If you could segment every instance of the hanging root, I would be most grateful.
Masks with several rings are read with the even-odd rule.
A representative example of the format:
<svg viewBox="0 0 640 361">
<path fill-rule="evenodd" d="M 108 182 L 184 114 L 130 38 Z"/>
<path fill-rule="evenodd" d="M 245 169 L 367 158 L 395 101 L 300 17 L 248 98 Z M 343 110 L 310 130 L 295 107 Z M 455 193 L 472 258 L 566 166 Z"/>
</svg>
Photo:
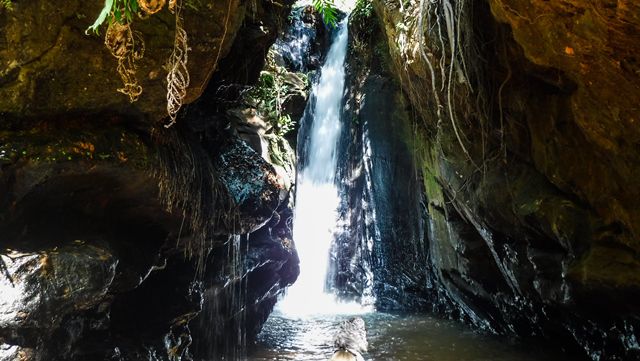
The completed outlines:
<svg viewBox="0 0 640 361">
<path fill-rule="evenodd" d="M 219 244 L 220 229 L 232 229 L 238 221 L 238 211 L 227 192 L 226 188 L 220 180 L 220 175 L 212 163 L 210 156 L 201 146 L 198 142 L 181 133 L 177 126 L 156 134 L 158 145 L 158 166 L 154 168 L 154 174 L 158 181 L 160 199 L 168 212 L 175 212 L 182 215 L 184 227 L 177 236 L 179 244 L 184 247 L 185 256 L 196 259 L 197 270 L 200 275 L 204 271 L 205 259 L 211 249 Z"/>
<path fill-rule="evenodd" d="M 154 14 L 161 10 L 165 4 L 166 0 L 137 0 L 138 4 L 139 7 L 148 15 Z"/>
<path fill-rule="evenodd" d="M 478 88 L 478 80 L 483 77 L 477 64 L 479 60 L 478 50 L 473 41 L 474 36 L 472 12 L 472 0 L 420 0 L 419 3 L 401 10 L 403 17 L 402 23 L 409 25 L 405 37 L 409 37 L 407 44 L 416 44 L 414 49 L 404 50 L 399 40 L 400 47 L 407 64 L 411 63 L 415 57 L 419 57 L 426 66 L 430 91 L 430 103 L 420 107 L 424 117 L 433 117 L 425 114 L 433 114 L 437 120 L 436 134 L 440 134 L 441 127 L 448 122 L 456 140 L 466 158 L 477 168 L 476 164 L 467 145 L 469 141 L 466 137 L 462 120 L 473 114 L 483 123 L 486 117 L 486 109 L 477 103 L 484 92 Z M 424 86 L 409 86 L 411 95 L 420 105 Z M 406 65 L 407 79 L 411 80 L 411 74 Z M 470 94 L 477 94 L 474 102 Z"/>
<path fill-rule="evenodd" d="M 138 83 L 136 75 L 136 61 L 142 58 L 144 53 L 144 43 L 139 33 L 132 31 L 129 23 L 122 24 L 116 21 L 110 23 L 105 36 L 105 46 L 118 61 L 117 71 L 120 76 L 123 83 L 123 87 L 118 89 L 118 91 L 129 96 L 130 101 L 135 103 L 143 89 Z"/>
<path fill-rule="evenodd" d="M 189 73 L 187 68 L 188 52 L 187 34 L 182 23 L 181 10 L 182 6 L 181 1 L 174 0 L 170 0 L 169 5 L 169 9 L 175 12 L 175 22 L 176 24 L 174 46 L 173 51 L 169 59 L 168 66 L 169 70 L 167 76 L 167 112 L 171 121 L 164 126 L 168 128 L 175 124 L 177 114 L 183 103 L 190 82 Z"/>
</svg>

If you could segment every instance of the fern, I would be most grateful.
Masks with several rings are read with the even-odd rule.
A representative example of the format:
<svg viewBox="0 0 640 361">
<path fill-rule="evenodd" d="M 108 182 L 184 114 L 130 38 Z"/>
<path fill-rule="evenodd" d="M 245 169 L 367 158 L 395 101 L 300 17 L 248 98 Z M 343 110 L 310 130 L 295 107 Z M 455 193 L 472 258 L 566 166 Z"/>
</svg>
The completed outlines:
<svg viewBox="0 0 640 361">
<path fill-rule="evenodd" d="M 313 0 L 313 5 L 316 10 L 321 14 L 323 18 L 325 23 L 331 26 L 335 26 L 337 22 L 338 18 L 338 12 L 335 6 L 334 0 Z"/>
<path fill-rule="evenodd" d="M 97 34 L 99 33 L 99 28 L 104 22 L 111 11 L 111 10 L 113 6 L 113 0 L 105 0 L 105 3 L 99 15 L 91 26 L 90 26 L 85 30 L 85 34 L 90 35 L 88 34 L 92 31 Z"/>
</svg>

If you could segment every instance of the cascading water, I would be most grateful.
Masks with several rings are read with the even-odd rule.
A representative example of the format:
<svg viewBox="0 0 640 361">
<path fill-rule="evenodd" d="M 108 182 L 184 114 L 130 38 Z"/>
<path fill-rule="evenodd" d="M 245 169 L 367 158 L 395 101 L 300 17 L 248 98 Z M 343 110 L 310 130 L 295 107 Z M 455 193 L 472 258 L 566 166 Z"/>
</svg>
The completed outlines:
<svg viewBox="0 0 640 361">
<path fill-rule="evenodd" d="M 400 316 L 370 311 L 358 304 L 339 304 L 330 292 L 335 292 L 345 299 L 374 303 L 373 283 L 379 286 L 381 270 L 393 269 L 394 264 L 381 264 L 377 256 L 385 242 L 404 242 L 416 257 L 424 257 L 424 250 L 417 248 L 414 235 L 423 234 L 422 226 L 408 224 L 394 215 L 419 214 L 420 200 L 410 202 L 400 211 L 388 205 L 398 201 L 394 196 L 404 196 L 403 192 L 395 192 L 398 184 L 411 186 L 417 177 L 409 177 L 405 183 L 398 180 L 404 175 L 388 165 L 403 160 L 387 157 L 389 147 L 403 144 L 379 142 L 397 136 L 395 124 L 390 124 L 393 102 L 375 93 L 389 86 L 378 78 L 369 81 L 366 95 L 354 102 L 353 93 L 343 95 L 345 86 L 345 58 L 347 47 L 346 20 L 339 27 L 302 120 L 298 140 L 299 167 L 293 233 L 300 260 L 300 275 L 284 299 L 279 302 L 258 336 L 258 342 L 248 355 L 248 361 L 307 361 L 328 360 L 335 351 L 334 338 L 343 320 L 358 313 L 365 321 L 368 332 L 369 350 L 364 356 L 366 360 L 451 360 L 468 361 L 482 359 L 498 361 L 567 360 L 567 358 L 544 353 L 535 345 L 507 345 L 504 340 L 476 334 L 457 324 L 427 316 Z M 384 292 L 399 292 L 410 297 L 411 289 L 376 287 L 376 295 L 383 295 L 377 302 L 385 305 Z M 395 273 L 390 276 L 407 277 L 407 274 Z M 398 169 L 412 169 L 409 163 Z M 287 50 L 296 49 L 299 44 L 295 43 Z M 402 254 L 394 260 L 403 262 Z M 354 90 L 352 82 L 348 89 Z M 342 122 L 340 116 L 346 113 Z"/>
<path fill-rule="evenodd" d="M 345 78 L 344 64 L 347 50 L 348 31 L 346 19 L 339 24 L 337 34 L 330 48 L 318 82 L 314 87 L 308 115 L 312 122 L 305 151 L 306 157 L 303 162 L 304 166 L 299 172 L 297 188 L 293 234 L 300 260 L 300 276 L 294 285 L 290 288 L 286 297 L 277 305 L 280 311 L 287 314 L 333 313 L 342 312 L 358 312 L 360 305 L 341 303 L 337 302 L 334 296 L 326 292 L 326 277 L 329 266 L 329 254 L 337 220 L 337 208 L 339 204 L 338 189 L 336 184 L 338 139 L 342 128 L 340 119 Z"/>
</svg>

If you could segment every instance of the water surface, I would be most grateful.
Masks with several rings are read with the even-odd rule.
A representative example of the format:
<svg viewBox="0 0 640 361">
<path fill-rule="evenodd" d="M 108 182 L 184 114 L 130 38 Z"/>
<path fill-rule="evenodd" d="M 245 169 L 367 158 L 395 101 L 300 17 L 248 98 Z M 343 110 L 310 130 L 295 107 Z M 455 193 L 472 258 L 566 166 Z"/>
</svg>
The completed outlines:
<svg viewBox="0 0 640 361">
<path fill-rule="evenodd" d="M 545 349 L 544 345 L 519 343 L 502 337 L 481 334 L 455 322 L 435 318 L 428 316 L 399 316 L 381 313 L 368 313 L 359 316 L 365 319 L 369 344 L 369 353 L 364 355 L 366 360 L 375 361 L 539 361 L 578 361 L 559 352 Z M 343 315 L 319 315 L 300 318 L 290 318 L 276 311 L 270 317 L 258 338 L 258 343 L 249 354 L 248 361 L 283 361 L 287 360 L 306 361 L 327 361 L 333 352 L 332 341 L 339 322 L 350 317 Z"/>
</svg>

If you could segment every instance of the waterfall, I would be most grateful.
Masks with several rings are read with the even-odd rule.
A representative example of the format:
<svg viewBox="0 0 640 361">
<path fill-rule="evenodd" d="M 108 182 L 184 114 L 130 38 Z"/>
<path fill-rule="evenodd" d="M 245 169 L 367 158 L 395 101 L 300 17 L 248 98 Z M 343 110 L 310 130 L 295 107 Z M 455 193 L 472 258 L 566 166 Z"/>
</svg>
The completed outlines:
<svg viewBox="0 0 640 361">
<path fill-rule="evenodd" d="M 318 81 L 313 87 L 311 100 L 307 109 L 306 121 L 312 122 L 308 131 L 308 141 L 304 145 L 306 158 L 301 163 L 303 167 L 299 172 L 297 185 L 293 235 L 300 260 L 300 275 L 285 297 L 278 305 L 279 311 L 292 315 L 326 313 L 356 312 L 360 309 L 359 305 L 339 303 L 325 288 L 329 264 L 329 254 L 337 223 L 337 209 L 339 204 L 338 189 L 336 182 L 337 165 L 337 147 L 341 129 L 342 102 L 345 79 L 345 70 L 344 66 L 347 49 L 348 31 L 347 18 L 339 24 L 337 33 L 329 50 Z"/>
</svg>

